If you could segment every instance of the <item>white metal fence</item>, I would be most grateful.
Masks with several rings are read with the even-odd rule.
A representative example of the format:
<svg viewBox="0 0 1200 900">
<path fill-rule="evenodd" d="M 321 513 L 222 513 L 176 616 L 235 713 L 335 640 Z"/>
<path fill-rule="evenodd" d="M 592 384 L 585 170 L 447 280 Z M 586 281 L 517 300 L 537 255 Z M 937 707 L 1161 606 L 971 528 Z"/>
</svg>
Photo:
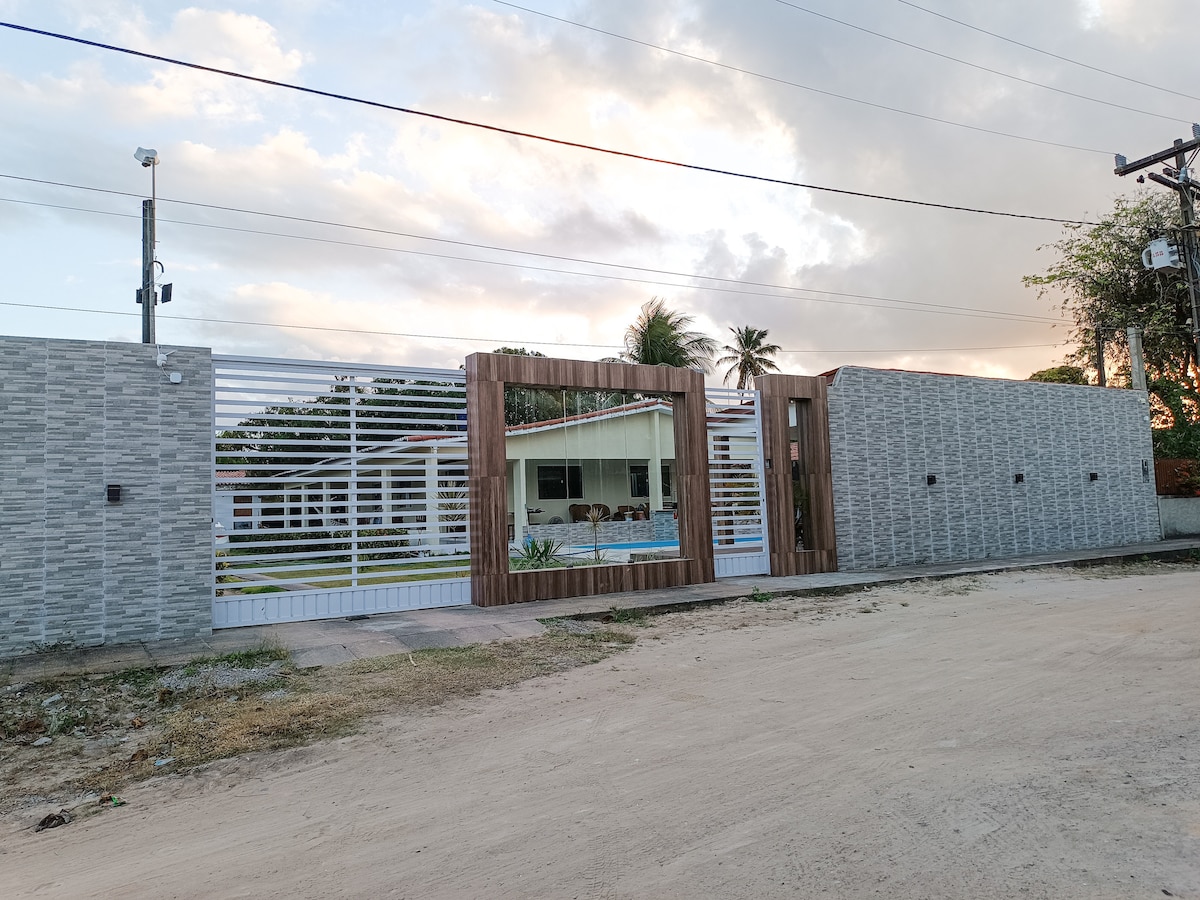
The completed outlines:
<svg viewBox="0 0 1200 900">
<path fill-rule="evenodd" d="M 766 533 L 767 521 L 763 482 L 764 459 L 759 395 L 757 391 L 710 388 L 706 391 L 709 471 L 713 529 L 715 573 L 718 577 L 769 573 L 769 553 Z"/>
<path fill-rule="evenodd" d="M 464 604 L 470 602 L 465 377 L 461 371 L 405 368 L 220 356 L 214 358 L 214 628 Z"/>
</svg>

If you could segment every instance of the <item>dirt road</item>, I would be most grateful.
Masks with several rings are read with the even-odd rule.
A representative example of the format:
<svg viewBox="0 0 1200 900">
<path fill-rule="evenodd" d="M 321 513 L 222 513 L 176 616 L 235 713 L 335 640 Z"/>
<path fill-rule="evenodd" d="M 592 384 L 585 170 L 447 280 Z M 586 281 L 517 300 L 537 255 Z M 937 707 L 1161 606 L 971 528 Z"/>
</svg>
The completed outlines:
<svg viewBox="0 0 1200 900">
<path fill-rule="evenodd" d="M 811 897 L 1200 897 L 1200 569 L 1161 566 L 1126 575 L 1048 571 L 929 583 L 813 602 L 752 603 L 658 619 L 631 650 L 594 666 L 540 679 L 426 714 L 397 717 L 354 737 L 301 750 L 230 761 L 128 791 L 128 804 L 41 834 L 10 822 L 0 844 L 0 897 L 94 897 L 728 898 Z"/>
</svg>

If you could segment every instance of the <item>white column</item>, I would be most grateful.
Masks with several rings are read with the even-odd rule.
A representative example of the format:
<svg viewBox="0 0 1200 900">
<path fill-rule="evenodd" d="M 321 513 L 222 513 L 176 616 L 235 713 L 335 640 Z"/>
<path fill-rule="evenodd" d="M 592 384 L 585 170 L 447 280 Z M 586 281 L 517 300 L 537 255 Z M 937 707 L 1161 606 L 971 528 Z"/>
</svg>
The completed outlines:
<svg viewBox="0 0 1200 900">
<path fill-rule="evenodd" d="M 652 414 L 651 421 L 653 454 L 648 466 L 650 502 L 650 511 L 663 509 L 663 495 L 661 473 L 662 455 L 660 425 L 661 413 L 656 410 Z"/>
<path fill-rule="evenodd" d="M 438 495 L 438 462 L 436 450 L 431 450 L 425 461 L 425 476 L 424 480 L 426 513 L 426 523 L 425 527 L 428 534 L 429 544 L 436 546 L 441 544 L 441 529 L 442 521 Z"/>
<path fill-rule="evenodd" d="M 518 542 L 522 541 L 528 522 L 527 501 L 528 503 L 526 476 L 526 461 L 522 458 L 514 459 L 513 491 L 514 539 Z"/>
</svg>

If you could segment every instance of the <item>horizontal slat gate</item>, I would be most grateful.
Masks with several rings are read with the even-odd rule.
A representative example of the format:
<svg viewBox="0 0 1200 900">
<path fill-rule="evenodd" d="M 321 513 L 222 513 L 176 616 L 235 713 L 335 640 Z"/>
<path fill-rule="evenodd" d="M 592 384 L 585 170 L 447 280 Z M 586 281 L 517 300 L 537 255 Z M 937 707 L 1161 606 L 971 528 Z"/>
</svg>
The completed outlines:
<svg viewBox="0 0 1200 900">
<path fill-rule="evenodd" d="M 763 483 L 763 456 L 761 418 L 758 392 L 749 390 L 710 389 L 706 390 L 708 446 L 715 574 L 718 578 L 742 575 L 764 574 L 769 572 L 769 555 L 766 535 L 767 521 Z"/>
<path fill-rule="evenodd" d="M 214 628 L 223 628 L 470 603 L 465 381 L 463 372 L 240 357 L 214 356 Z"/>
</svg>

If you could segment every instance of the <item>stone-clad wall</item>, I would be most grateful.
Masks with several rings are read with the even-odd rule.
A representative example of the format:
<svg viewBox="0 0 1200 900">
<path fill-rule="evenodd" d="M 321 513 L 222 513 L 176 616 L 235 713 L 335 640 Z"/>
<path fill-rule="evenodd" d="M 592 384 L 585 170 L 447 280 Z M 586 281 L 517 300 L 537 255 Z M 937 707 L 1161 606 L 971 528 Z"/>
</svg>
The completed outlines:
<svg viewBox="0 0 1200 900">
<path fill-rule="evenodd" d="M 183 382 L 175 386 L 155 363 L 156 348 L 148 345 L 0 337 L 0 656 L 11 656 L 55 644 L 86 646 L 202 636 L 211 631 L 211 355 L 208 349 L 170 348 L 166 372 L 180 371 Z M 120 484 L 124 496 L 118 504 L 106 501 L 108 484 Z"/>
<path fill-rule="evenodd" d="M 845 570 L 989 558 L 1157 541 L 1161 538 L 1146 396 L 1134 391 L 846 367 L 839 370 L 828 392 L 839 569 Z"/>
</svg>

